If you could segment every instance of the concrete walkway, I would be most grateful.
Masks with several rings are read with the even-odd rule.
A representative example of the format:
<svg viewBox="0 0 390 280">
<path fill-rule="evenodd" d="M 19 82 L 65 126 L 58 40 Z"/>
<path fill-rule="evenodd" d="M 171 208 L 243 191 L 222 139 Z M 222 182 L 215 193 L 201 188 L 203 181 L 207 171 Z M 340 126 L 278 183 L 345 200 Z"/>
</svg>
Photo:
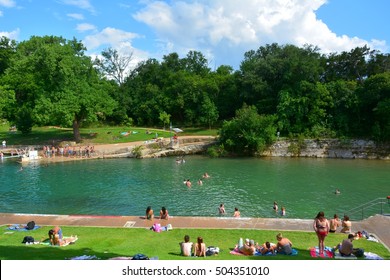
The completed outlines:
<svg viewBox="0 0 390 280">
<path fill-rule="evenodd" d="M 188 217 L 176 216 L 166 220 L 155 219 L 154 222 L 157 222 L 164 226 L 168 224 L 172 224 L 173 228 L 194 228 L 233 229 L 263 229 L 281 231 L 313 231 L 312 225 L 314 220 L 274 218 L 243 218 L 221 217 Z M 149 228 L 153 225 L 153 221 L 146 220 L 144 217 L 134 216 L 101 216 L 79 215 L 50 215 L 28 214 L 18 214 L 0 213 L 0 225 L 25 224 L 32 220 L 39 225 L 48 225 L 52 226 L 57 225 L 75 226 L 118 227 Z M 353 221 L 353 231 L 355 232 L 364 230 L 373 235 L 390 251 L 390 216 L 376 215 L 367 219 L 360 221 Z"/>
</svg>

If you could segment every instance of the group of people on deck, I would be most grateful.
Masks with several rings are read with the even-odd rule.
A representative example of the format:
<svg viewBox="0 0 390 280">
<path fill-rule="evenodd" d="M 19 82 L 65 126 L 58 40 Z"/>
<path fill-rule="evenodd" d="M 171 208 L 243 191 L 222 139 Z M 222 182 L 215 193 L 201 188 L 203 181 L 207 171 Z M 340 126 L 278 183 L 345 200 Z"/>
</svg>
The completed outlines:
<svg viewBox="0 0 390 280">
<path fill-rule="evenodd" d="M 169 214 L 167 208 L 163 206 L 160 211 L 159 216 L 160 219 L 163 220 L 168 220 L 169 218 Z M 153 220 L 155 216 L 154 217 L 154 212 L 151 206 L 149 206 L 146 208 L 146 212 L 145 217 L 147 220 Z"/>
</svg>

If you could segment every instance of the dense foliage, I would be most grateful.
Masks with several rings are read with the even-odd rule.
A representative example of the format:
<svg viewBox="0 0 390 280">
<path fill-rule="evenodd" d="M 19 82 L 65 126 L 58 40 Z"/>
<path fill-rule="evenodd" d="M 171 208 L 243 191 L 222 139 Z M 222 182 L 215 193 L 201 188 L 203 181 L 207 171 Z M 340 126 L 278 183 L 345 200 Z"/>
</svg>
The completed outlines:
<svg viewBox="0 0 390 280">
<path fill-rule="evenodd" d="M 0 41 L 0 117 L 17 126 L 19 130 L 28 133 L 34 125 L 52 125 L 73 126 L 75 138 L 79 139 L 79 127 L 85 123 L 95 122 L 166 127 L 171 123 L 177 126 L 221 127 L 221 138 L 225 149 L 237 150 L 242 148 L 245 153 L 258 152 L 274 138 L 277 130 L 281 136 L 330 137 L 360 137 L 383 141 L 390 141 L 390 55 L 364 47 L 358 47 L 348 52 L 323 54 L 316 47 L 272 44 L 263 46 L 245 53 L 239 69 L 235 70 L 226 64 L 210 70 L 208 61 L 202 53 L 191 50 L 183 59 L 176 53 L 167 54 L 159 61 L 152 58 L 141 62 L 128 73 L 125 68 L 133 57 L 121 57 L 116 50 L 108 49 L 102 53 L 103 60 L 93 60 L 83 52 L 87 50 L 80 42 L 52 36 L 38 37 L 33 36 L 27 41 L 17 43 L 4 37 Z M 240 136 L 236 140 L 233 135 Z"/>
</svg>

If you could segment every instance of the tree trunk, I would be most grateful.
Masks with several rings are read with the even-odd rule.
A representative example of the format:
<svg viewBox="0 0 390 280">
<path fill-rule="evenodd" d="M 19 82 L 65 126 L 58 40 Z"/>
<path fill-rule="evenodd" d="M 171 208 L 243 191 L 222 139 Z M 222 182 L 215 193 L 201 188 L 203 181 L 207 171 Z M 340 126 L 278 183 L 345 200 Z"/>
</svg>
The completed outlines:
<svg viewBox="0 0 390 280">
<path fill-rule="evenodd" d="M 78 120 L 75 119 L 73 122 L 73 131 L 74 139 L 76 142 L 77 143 L 81 142 L 80 129 L 79 130 L 80 125 Z"/>
</svg>

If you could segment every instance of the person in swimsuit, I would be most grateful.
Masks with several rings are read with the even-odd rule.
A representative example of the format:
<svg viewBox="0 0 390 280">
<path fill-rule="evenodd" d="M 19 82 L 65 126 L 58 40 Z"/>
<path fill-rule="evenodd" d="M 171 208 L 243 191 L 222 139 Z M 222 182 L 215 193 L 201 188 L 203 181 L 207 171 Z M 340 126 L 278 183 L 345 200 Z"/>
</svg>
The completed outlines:
<svg viewBox="0 0 390 280">
<path fill-rule="evenodd" d="M 219 209 L 218 207 L 219 213 L 220 215 L 224 215 L 225 213 L 225 208 L 223 202 L 221 205 L 220 203 Z"/>
<path fill-rule="evenodd" d="M 204 242 L 202 237 L 198 237 L 197 239 L 197 243 L 195 243 L 194 248 L 194 256 L 199 257 L 206 257 L 206 246 Z"/>
<path fill-rule="evenodd" d="M 154 216 L 154 213 L 151 207 L 152 206 L 148 206 L 146 210 L 146 219 L 151 220 L 153 220 Z"/>
<path fill-rule="evenodd" d="M 330 229 L 329 231 L 330 233 L 334 233 L 336 232 L 338 227 L 341 225 L 340 220 L 337 214 L 334 214 L 334 218 L 329 221 L 330 225 Z"/>
<path fill-rule="evenodd" d="M 193 244 L 194 243 L 190 242 L 190 237 L 187 235 L 185 235 L 184 238 L 184 242 L 181 242 L 179 243 L 181 251 L 181 255 L 186 256 L 191 256 L 191 255 Z"/>
<path fill-rule="evenodd" d="M 63 237 L 62 230 L 59 226 L 56 226 L 48 232 L 49 237 L 51 245 L 61 245 Z"/>
<path fill-rule="evenodd" d="M 263 245 L 259 246 L 257 246 L 257 251 L 261 253 L 262 255 L 266 255 L 268 253 L 272 253 L 273 255 L 276 249 L 276 245 L 273 243 L 268 242 L 270 241 L 266 241 Z"/>
<path fill-rule="evenodd" d="M 328 234 L 330 229 L 329 222 L 325 217 L 325 215 L 323 211 L 319 211 L 317 215 L 314 220 L 313 227 L 317 235 L 319 244 L 318 246 L 320 255 L 323 254 L 325 246 L 324 243 L 325 238 Z"/>
<path fill-rule="evenodd" d="M 168 220 L 169 216 L 168 211 L 165 207 L 162 207 L 161 211 L 160 209 L 160 219 L 164 219 Z"/>
<path fill-rule="evenodd" d="M 351 229 L 352 225 L 351 221 L 349 220 L 349 216 L 345 215 L 344 216 L 342 223 L 342 227 L 341 232 L 344 233 L 351 233 Z"/>
<path fill-rule="evenodd" d="M 273 209 L 276 213 L 278 210 L 278 205 L 276 201 L 274 201 L 273 205 Z"/>
<path fill-rule="evenodd" d="M 240 217 L 240 212 L 238 208 L 235 208 L 234 214 L 233 217 L 238 218 Z"/>
<path fill-rule="evenodd" d="M 277 243 L 276 248 L 277 252 L 288 255 L 292 254 L 292 242 L 287 238 L 283 237 L 281 233 L 278 233 L 276 237 L 277 241 Z"/>
</svg>

